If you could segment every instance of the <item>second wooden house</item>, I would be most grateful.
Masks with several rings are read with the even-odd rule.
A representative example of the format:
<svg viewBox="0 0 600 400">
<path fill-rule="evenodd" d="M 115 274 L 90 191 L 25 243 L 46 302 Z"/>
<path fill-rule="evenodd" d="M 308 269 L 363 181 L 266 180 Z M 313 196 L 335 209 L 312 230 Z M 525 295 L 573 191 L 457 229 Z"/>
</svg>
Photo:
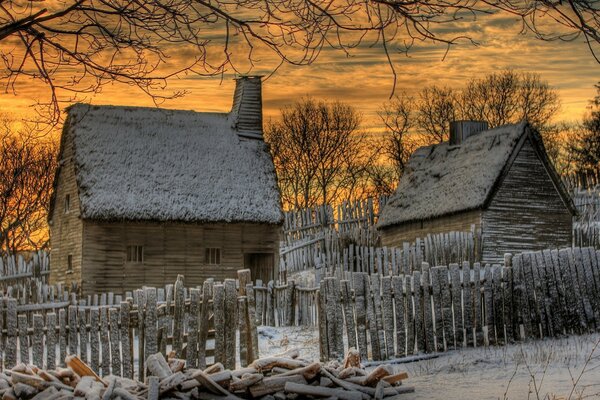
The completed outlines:
<svg viewBox="0 0 600 400">
<path fill-rule="evenodd" d="M 282 215 L 273 162 L 262 137 L 261 80 L 257 77 L 242 77 L 237 80 L 232 111 L 228 113 L 205 113 L 136 107 L 76 105 L 70 107 L 62 135 L 58 169 L 50 213 L 51 237 L 51 283 L 79 284 L 84 293 L 103 291 L 120 292 L 145 285 L 161 286 L 173 282 L 178 274 L 185 274 L 186 284 L 195 285 L 210 277 L 221 279 L 234 276 L 238 269 L 246 267 L 252 269 L 252 277 L 267 281 L 274 278 L 277 265 Z"/>
<path fill-rule="evenodd" d="M 568 193 L 547 155 L 539 133 L 525 122 L 489 130 L 486 123 L 462 121 L 452 123 L 450 141 L 418 149 L 412 156 L 397 190 L 383 209 L 378 224 L 384 246 L 402 246 L 402 242 L 411 242 L 428 234 L 469 231 L 472 226 L 481 231 L 480 256 L 483 262 L 502 262 L 505 253 L 517 253 L 523 251 L 572 246 L 572 220 L 576 210 Z"/>
</svg>

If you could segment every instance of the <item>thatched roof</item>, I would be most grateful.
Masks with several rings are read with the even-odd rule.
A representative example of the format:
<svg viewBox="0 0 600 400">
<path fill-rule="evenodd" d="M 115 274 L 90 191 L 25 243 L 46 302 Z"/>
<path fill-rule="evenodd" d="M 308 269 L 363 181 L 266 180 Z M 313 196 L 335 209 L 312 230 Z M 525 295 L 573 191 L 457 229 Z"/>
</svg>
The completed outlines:
<svg viewBox="0 0 600 400">
<path fill-rule="evenodd" d="M 100 220 L 135 220 L 199 222 L 245 222 L 278 224 L 283 220 L 273 163 L 263 139 L 242 138 L 232 126 L 229 114 L 205 113 L 148 108 L 105 106 L 93 106 L 78 104 L 69 108 L 63 135 L 72 135 L 74 146 L 74 161 L 81 205 L 82 218 Z"/>
<path fill-rule="evenodd" d="M 378 221 L 378 227 L 383 228 L 397 224 L 430 219 L 460 212 L 484 208 L 492 196 L 504 173 L 510 166 L 511 156 L 517 153 L 524 141 L 525 137 L 530 137 L 545 166 L 569 208 L 573 211 L 572 203 L 561 182 L 548 159 L 537 133 L 526 122 L 504 126 L 478 133 L 464 140 L 462 144 L 453 146 L 446 142 L 436 145 L 419 148 L 409 160 L 408 167 L 395 193 L 388 201 Z"/>
</svg>

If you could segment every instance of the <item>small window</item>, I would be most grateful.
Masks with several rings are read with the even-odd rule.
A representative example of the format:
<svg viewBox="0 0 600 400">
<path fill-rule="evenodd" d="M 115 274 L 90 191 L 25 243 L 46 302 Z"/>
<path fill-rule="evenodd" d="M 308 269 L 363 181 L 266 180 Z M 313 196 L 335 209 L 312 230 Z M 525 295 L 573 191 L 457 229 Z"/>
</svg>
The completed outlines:
<svg viewBox="0 0 600 400">
<path fill-rule="evenodd" d="M 70 211 L 70 194 L 66 194 L 64 204 L 64 212 L 67 213 Z"/>
<path fill-rule="evenodd" d="M 72 255 L 69 254 L 67 257 L 67 272 L 73 272 L 73 268 Z"/>
<path fill-rule="evenodd" d="M 219 248 L 206 248 L 205 258 L 205 262 L 206 264 L 217 265 L 221 264 L 221 249 Z"/>
<path fill-rule="evenodd" d="M 143 263 L 144 259 L 144 247 L 142 246 L 132 245 L 134 246 L 127 246 L 126 253 L 127 251 L 127 262 L 134 263 Z"/>
</svg>

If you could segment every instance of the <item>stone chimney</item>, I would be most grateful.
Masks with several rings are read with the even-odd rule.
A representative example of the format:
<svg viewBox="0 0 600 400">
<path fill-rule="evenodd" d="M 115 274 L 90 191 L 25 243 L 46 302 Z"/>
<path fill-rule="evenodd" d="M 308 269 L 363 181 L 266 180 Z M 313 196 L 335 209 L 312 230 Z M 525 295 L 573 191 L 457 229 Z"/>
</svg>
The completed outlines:
<svg viewBox="0 0 600 400">
<path fill-rule="evenodd" d="M 460 145 L 465 139 L 478 133 L 484 131 L 488 129 L 488 123 L 484 121 L 452 121 L 450 124 L 450 145 Z"/>
<path fill-rule="evenodd" d="M 236 85 L 230 117 L 232 124 L 232 128 L 236 129 L 240 136 L 251 138 L 262 139 L 263 132 L 262 121 L 262 103 L 261 76 L 241 76 L 236 79 Z"/>
</svg>

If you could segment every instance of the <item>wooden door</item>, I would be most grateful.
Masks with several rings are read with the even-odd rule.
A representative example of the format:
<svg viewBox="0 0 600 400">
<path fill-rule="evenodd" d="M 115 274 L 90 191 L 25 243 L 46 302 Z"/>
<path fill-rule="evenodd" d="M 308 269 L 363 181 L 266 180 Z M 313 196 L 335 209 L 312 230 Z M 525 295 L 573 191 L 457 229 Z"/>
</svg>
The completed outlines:
<svg viewBox="0 0 600 400">
<path fill-rule="evenodd" d="M 265 284 L 274 279 L 275 275 L 275 259 L 273 253 L 244 253 L 244 267 L 251 270 L 251 277 L 253 281 L 261 279 Z"/>
</svg>

